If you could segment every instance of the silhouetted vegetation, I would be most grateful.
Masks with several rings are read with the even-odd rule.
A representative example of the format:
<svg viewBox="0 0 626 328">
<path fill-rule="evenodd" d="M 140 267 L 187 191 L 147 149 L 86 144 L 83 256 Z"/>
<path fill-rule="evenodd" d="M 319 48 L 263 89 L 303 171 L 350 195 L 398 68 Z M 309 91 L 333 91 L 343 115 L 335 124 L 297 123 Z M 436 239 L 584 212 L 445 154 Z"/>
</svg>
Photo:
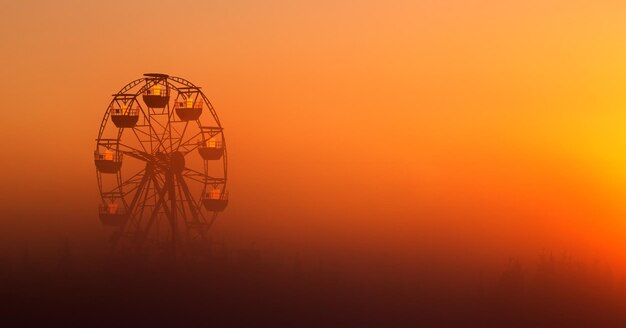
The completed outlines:
<svg viewBox="0 0 626 328">
<path fill-rule="evenodd" d="M 0 262 L 0 275 L 3 318 L 18 320 L 24 324 L 44 323 L 50 325 L 57 323 L 84 325 L 147 326 L 180 326 L 199 325 L 223 327 L 241 326 L 250 327 L 501 327 L 623 327 L 626 323 L 626 299 L 624 279 L 616 279 L 608 266 L 597 263 L 584 263 L 567 256 L 544 255 L 533 265 L 526 265 L 512 258 L 494 279 L 474 270 L 440 268 L 424 264 L 421 270 L 411 273 L 389 263 L 386 258 L 373 256 L 368 270 L 356 267 L 338 268 L 321 259 L 304 266 L 300 255 L 284 258 L 268 256 L 254 249 L 234 250 L 223 247 L 214 249 L 203 256 L 184 261 L 155 260 L 148 262 L 137 259 L 94 259 L 91 265 L 74 261 L 69 243 L 64 241 L 58 251 L 58 265 L 46 268 L 36 264 L 27 248 L 17 260 Z"/>
</svg>

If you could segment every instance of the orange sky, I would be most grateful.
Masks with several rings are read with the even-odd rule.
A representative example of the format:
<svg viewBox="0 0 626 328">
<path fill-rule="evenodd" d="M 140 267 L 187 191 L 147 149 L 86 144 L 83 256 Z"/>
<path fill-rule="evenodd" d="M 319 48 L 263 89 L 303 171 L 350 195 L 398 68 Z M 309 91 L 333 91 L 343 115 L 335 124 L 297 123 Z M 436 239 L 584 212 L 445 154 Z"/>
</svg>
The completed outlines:
<svg viewBox="0 0 626 328">
<path fill-rule="evenodd" d="M 99 124 L 112 93 L 144 72 L 155 71 L 184 77 L 204 87 L 226 129 L 229 150 L 231 203 L 215 233 L 243 242 L 337 245 L 365 247 L 468 249 L 476 255 L 536 255 L 541 249 L 568 250 L 591 256 L 599 254 L 621 261 L 625 240 L 626 150 L 626 98 L 621 90 L 626 83 L 626 5 L 619 1 L 467 1 L 196 1 L 55 1 L 17 1 L 0 5 L 0 83 L 6 112 L 0 123 L 0 183 L 2 219 L 28 240 L 88 231 L 105 241 L 96 214 L 98 196 L 91 153 Z"/>
</svg>

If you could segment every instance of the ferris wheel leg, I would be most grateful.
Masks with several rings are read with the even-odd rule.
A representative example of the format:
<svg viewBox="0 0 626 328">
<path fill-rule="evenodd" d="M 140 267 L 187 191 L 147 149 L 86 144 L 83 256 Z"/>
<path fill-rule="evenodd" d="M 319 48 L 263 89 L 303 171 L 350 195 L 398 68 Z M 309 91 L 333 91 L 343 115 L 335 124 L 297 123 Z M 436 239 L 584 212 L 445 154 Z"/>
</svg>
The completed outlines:
<svg viewBox="0 0 626 328">
<path fill-rule="evenodd" d="M 171 247 L 172 255 L 175 259 L 176 255 L 178 238 L 177 237 L 178 233 L 177 228 L 177 197 L 175 188 L 174 175 L 169 171 L 166 175 L 166 183 L 170 201 L 170 212 L 168 216 L 170 222 L 171 228 Z"/>
</svg>

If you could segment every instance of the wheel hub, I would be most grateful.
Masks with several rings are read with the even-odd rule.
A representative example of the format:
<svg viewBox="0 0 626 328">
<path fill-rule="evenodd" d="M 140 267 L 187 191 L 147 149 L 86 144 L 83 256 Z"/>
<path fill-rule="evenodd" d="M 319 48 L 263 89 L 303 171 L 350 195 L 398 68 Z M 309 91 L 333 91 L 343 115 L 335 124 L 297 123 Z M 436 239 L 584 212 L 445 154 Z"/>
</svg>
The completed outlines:
<svg viewBox="0 0 626 328">
<path fill-rule="evenodd" d="M 167 172 L 168 171 L 177 174 L 182 173 L 185 167 L 185 162 L 184 155 L 179 151 L 169 153 L 157 153 L 154 160 L 154 163 L 148 163 L 155 165 L 153 166 L 158 167 Z"/>
</svg>

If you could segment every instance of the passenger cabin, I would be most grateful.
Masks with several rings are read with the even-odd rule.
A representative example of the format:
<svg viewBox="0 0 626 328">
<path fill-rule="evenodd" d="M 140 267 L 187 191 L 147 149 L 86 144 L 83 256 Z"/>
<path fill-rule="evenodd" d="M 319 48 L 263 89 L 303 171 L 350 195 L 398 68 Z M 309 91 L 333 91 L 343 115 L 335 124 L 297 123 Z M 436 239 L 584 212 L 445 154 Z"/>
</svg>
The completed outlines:
<svg viewBox="0 0 626 328">
<path fill-rule="evenodd" d="M 204 160 L 218 160 L 222 157 L 224 153 L 224 149 L 221 141 L 211 139 L 204 142 L 200 142 L 198 149 L 201 156 Z"/>
<path fill-rule="evenodd" d="M 228 203 L 228 193 L 216 188 L 207 193 L 203 199 L 203 203 L 206 209 L 210 211 L 219 212 L 223 211 L 227 207 Z"/>
<path fill-rule="evenodd" d="M 103 225 L 108 226 L 113 226 L 118 227 L 123 225 L 127 219 L 127 215 L 123 209 L 119 208 L 119 205 L 113 202 L 106 203 L 108 204 L 99 206 L 99 218 Z"/>
<path fill-rule="evenodd" d="M 121 154 L 117 154 L 108 148 L 101 152 L 97 150 L 94 153 L 94 158 L 96 167 L 99 172 L 104 173 L 116 173 L 120 170 L 122 162 L 121 159 Z"/>
<path fill-rule="evenodd" d="M 196 96 L 190 96 L 182 100 L 177 100 L 175 103 L 175 110 L 178 117 L 183 121 L 192 121 L 198 119 L 202 113 L 202 109 L 203 105 L 202 99 L 197 99 L 197 93 Z"/>
<path fill-rule="evenodd" d="M 168 103 L 170 98 L 168 86 L 154 82 L 150 87 L 146 88 L 146 90 L 142 96 L 144 102 L 148 107 L 153 108 L 165 108 Z"/>
<path fill-rule="evenodd" d="M 138 121 L 139 117 L 139 109 L 135 102 L 135 95 L 117 94 L 119 95 L 114 95 L 114 99 L 109 109 L 110 111 L 111 119 L 117 128 L 131 128 L 135 127 Z"/>
<path fill-rule="evenodd" d="M 203 103 L 203 98 L 199 87 L 180 87 L 182 88 L 177 88 L 178 94 L 174 103 L 174 106 L 176 113 L 180 120 L 184 121 L 188 121 L 197 120 L 202 113 Z"/>
</svg>

